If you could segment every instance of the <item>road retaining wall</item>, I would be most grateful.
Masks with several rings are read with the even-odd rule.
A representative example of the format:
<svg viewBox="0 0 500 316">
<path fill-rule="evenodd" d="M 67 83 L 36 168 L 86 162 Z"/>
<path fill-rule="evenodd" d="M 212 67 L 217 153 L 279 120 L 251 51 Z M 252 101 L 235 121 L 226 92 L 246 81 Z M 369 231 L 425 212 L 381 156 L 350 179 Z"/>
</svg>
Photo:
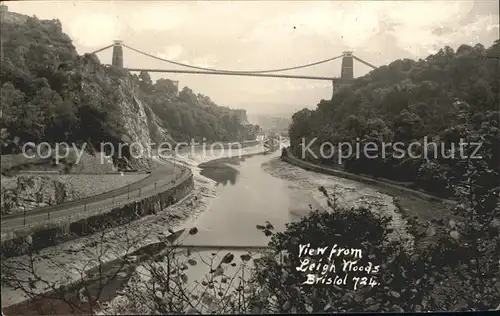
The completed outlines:
<svg viewBox="0 0 500 316">
<path fill-rule="evenodd" d="M 22 255 L 27 253 L 31 250 L 34 251 L 55 245 L 113 227 L 120 226 L 148 215 L 154 214 L 175 203 L 191 192 L 194 187 L 194 182 L 192 173 L 188 170 L 185 171 L 186 176 L 182 177 L 176 182 L 157 193 L 153 195 L 127 202 L 112 208 L 107 212 L 103 213 L 99 212 L 95 215 L 73 221 L 55 222 L 48 224 L 44 227 L 39 227 L 30 231 L 17 232 L 15 237 L 8 240 L 2 241 L 1 250 L 4 258 Z"/>
<path fill-rule="evenodd" d="M 248 140 L 250 141 L 237 142 L 221 143 L 215 142 L 217 143 L 206 143 L 198 145 L 187 145 L 181 148 L 177 151 L 182 154 L 183 153 L 187 153 L 192 150 L 203 150 L 204 148 L 207 150 L 213 149 L 211 150 L 232 149 L 241 149 L 256 146 L 262 143 L 258 140 Z"/>
</svg>

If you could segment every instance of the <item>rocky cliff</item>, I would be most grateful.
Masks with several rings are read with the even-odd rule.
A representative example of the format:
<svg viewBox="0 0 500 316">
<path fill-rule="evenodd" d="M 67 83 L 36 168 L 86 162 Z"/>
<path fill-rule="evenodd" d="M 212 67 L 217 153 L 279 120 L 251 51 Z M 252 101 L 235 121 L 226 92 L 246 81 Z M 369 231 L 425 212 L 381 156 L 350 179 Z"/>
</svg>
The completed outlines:
<svg viewBox="0 0 500 316">
<path fill-rule="evenodd" d="M 151 146 L 150 124 L 154 124 L 156 117 L 153 113 L 149 120 L 145 110 L 146 106 L 136 95 L 135 90 L 136 89 L 129 78 L 124 78 L 119 81 L 118 88 L 122 97 L 119 106 L 123 120 L 124 132 L 121 139 L 124 143 L 130 144 L 133 148 L 128 147 L 132 153 L 131 165 L 137 169 L 150 168 Z"/>
</svg>

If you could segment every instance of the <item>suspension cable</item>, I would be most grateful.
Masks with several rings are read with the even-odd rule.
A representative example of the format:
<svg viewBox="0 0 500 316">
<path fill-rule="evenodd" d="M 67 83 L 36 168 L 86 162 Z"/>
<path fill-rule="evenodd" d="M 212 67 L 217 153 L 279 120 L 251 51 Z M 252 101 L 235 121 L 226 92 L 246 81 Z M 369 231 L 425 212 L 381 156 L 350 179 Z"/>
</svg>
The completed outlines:
<svg viewBox="0 0 500 316">
<path fill-rule="evenodd" d="M 112 45 L 107 46 L 95 51 L 90 53 L 91 54 L 95 54 L 107 49 L 112 47 L 113 45 L 114 47 L 114 44 L 110 44 Z"/>
<path fill-rule="evenodd" d="M 223 70 L 210 68 L 199 67 L 181 63 L 158 57 L 151 54 L 146 53 L 131 47 L 122 43 L 121 45 L 134 51 L 144 55 L 158 60 L 185 67 L 195 69 L 209 71 L 223 72 L 232 73 L 264 73 L 279 72 L 298 69 L 309 67 L 321 64 L 332 61 L 339 58 L 344 57 L 342 55 L 327 59 L 321 61 L 303 65 L 292 67 L 278 69 L 266 70 L 244 71 L 227 70 Z"/>
</svg>

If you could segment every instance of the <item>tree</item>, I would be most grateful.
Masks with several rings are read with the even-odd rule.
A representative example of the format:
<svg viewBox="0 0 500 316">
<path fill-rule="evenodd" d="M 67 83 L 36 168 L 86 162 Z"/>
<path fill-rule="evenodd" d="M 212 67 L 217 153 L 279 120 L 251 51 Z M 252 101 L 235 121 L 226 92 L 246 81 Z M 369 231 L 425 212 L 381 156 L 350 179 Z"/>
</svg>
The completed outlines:
<svg viewBox="0 0 500 316">
<path fill-rule="evenodd" d="M 141 71 L 139 75 L 139 79 L 145 84 L 149 86 L 151 86 L 153 83 L 149 74 L 147 71 Z"/>
</svg>

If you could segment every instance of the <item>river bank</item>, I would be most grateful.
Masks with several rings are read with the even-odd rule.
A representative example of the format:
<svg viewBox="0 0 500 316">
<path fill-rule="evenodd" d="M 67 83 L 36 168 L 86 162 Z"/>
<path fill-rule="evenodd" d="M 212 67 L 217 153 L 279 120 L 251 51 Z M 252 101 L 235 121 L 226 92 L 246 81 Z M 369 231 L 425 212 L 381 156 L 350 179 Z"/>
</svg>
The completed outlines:
<svg viewBox="0 0 500 316">
<path fill-rule="evenodd" d="M 351 180 L 376 186 L 382 188 L 389 188 L 402 191 L 402 192 L 417 196 L 418 198 L 425 199 L 437 202 L 441 202 L 453 205 L 457 202 L 456 200 L 440 197 L 427 192 L 422 189 L 418 189 L 413 183 L 402 182 L 398 182 L 384 178 L 377 178 L 363 174 L 355 174 L 351 172 L 348 172 L 339 167 L 334 167 L 319 163 L 314 163 L 295 157 L 288 148 L 286 156 L 282 156 L 282 160 L 310 171 L 331 175 Z"/>
<path fill-rule="evenodd" d="M 169 228 L 175 230 L 194 226 L 198 227 L 199 232 L 185 241 L 186 245 L 203 247 L 217 245 L 224 247 L 240 246 L 240 248 L 267 245 L 268 239 L 255 229 L 255 224 L 262 224 L 267 220 L 271 221 L 277 230 L 281 230 L 287 222 L 295 221 L 308 214 L 311 209 L 327 209 L 326 200 L 317 187 L 324 186 L 331 194 L 335 191 L 338 205 L 349 208 L 363 206 L 368 208 L 379 214 L 393 216 L 394 238 L 408 240 L 408 247 L 412 246 L 412 238 L 405 218 L 400 212 L 397 199 L 365 184 L 332 176 L 317 174 L 280 161 L 278 152 L 270 156 L 256 155 L 261 149 L 257 147 L 254 151 L 246 150 L 246 157 L 229 159 L 223 158 L 211 160 L 200 153 L 195 153 L 185 158 L 182 164 L 190 167 L 194 175 L 196 194 L 175 206 L 184 209 L 186 216 L 178 219 L 169 211 L 137 222 L 128 229 L 135 240 L 141 240 L 141 247 L 161 242 L 170 234 Z M 106 258 L 108 262 L 119 255 L 117 250 L 124 247 L 125 235 L 110 235 L 106 236 L 105 245 L 111 249 Z M 140 283 L 147 282 L 148 278 L 128 280 L 131 275 L 137 277 L 144 274 L 146 268 L 141 264 L 138 268 L 134 268 L 120 284 L 125 285 L 132 291 L 136 291 Z M 224 185 L 223 175 L 220 180 L 206 172 L 210 169 L 223 169 L 224 165 L 231 169 L 230 173 L 236 174 L 233 181 Z M 118 288 L 115 288 L 111 296 L 111 306 L 117 307 L 126 305 L 125 297 L 117 294 Z M 202 271 L 202 265 L 197 265 L 188 279 L 198 280 L 208 271 Z M 69 252 L 76 252 L 73 257 L 58 261 L 59 267 L 68 261 L 82 259 L 76 254 L 78 250 L 73 248 Z M 208 250 L 197 253 L 201 256 L 208 256 L 215 250 Z M 83 258 L 88 260 L 95 256 L 95 251 Z M 246 251 L 231 251 L 237 257 Z M 415 206 L 422 207 L 421 201 L 416 201 Z M 96 235 L 95 244 L 100 242 Z M 122 254 L 127 250 L 122 248 Z M 172 225 L 175 220 L 178 224 Z"/>
</svg>

